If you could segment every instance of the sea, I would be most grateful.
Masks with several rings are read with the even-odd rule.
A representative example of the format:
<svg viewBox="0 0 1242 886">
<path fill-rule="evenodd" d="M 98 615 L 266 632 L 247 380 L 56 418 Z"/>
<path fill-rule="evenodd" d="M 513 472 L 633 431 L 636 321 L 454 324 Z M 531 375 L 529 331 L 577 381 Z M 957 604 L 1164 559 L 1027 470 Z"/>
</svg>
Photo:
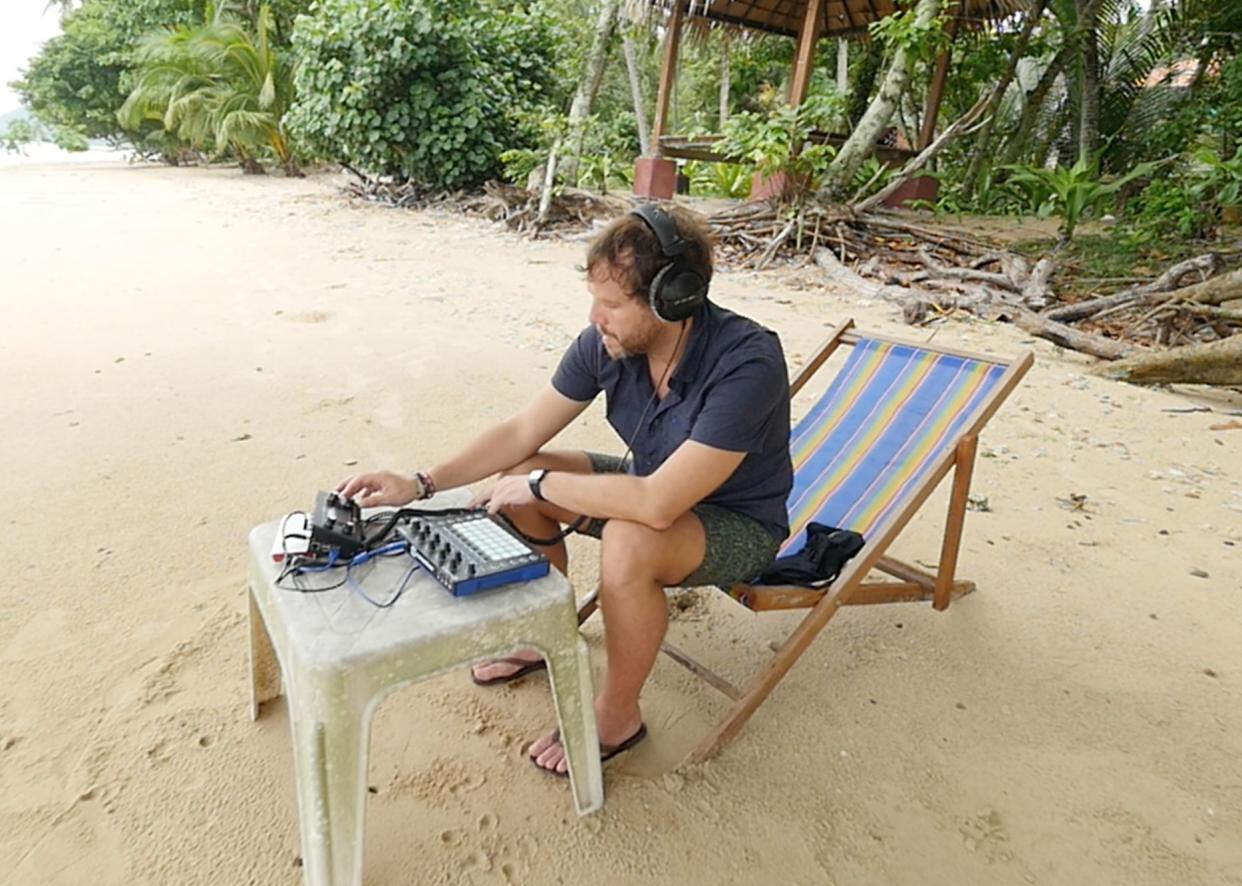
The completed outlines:
<svg viewBox="0 0 1242 886">
<path fill-rule="evenodd" d="M 131 154 L 130 150 L 113 147 L 104 142 L 92 142 L 86 151 L 72 152 L 66 151 L 49 142 L 32 142 L 22 146 L 19 151 L 9 152 L 0 147 L 0 168 L 28 165 L 108 163 L 123 162 L 130 160 Z"/>
</svg>

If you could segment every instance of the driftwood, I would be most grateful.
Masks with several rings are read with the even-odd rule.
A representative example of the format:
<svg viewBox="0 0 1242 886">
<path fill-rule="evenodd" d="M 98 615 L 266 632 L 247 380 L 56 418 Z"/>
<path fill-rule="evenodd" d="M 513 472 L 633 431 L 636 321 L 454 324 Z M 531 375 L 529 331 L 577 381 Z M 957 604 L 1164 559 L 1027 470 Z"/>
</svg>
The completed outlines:
<svg viewBox="0 0 1242 886">
<path fill-rule="evenodd" d="M 1113 339 L 1080 331 L 1063 323 L 1058 322 L 1025 309 L 1019 308 L 1013 313 L 1013 321 L 1018 327 L 1031 334 L 1048 340 L 1059 346 L 1071 349 L 1104 359 L 1115 360 L 1134 353 L 1135 347 Z"/>
<path fill-rule="evenodd" d="M 1097 369 L 1097 374 L 1138 384 L 1189 383 L 1216 385 L 1242 385 L 1242 335 L 1234 335 L 1214 342 L 1189 345 L 1158 352 L 1132 356 Z"/>
<path fill-rule="evenodd" d="M 1070 322 L 1095 316 L 1103 311 L 1127 305 L 1140 303 L 1145 297 L 1177 290 L 1183 278 L 1192 273 L 1197 273 L 1201 281 L 1215 273 L 1221 267 L 1222 261 L 1218 254 L 1210 253 L 1175 264 L 1154 281 L 1134 286 L 1115 294 L 1059 307 L 1046 312 L 1049 319 L 1065 322 Z"/>
</svg>

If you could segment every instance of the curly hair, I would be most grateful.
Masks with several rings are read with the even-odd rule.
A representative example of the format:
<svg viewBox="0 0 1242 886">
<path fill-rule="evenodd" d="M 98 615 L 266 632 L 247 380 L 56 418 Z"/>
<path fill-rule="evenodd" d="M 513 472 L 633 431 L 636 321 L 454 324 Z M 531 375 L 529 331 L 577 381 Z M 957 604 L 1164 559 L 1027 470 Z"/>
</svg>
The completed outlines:
<svg viewBox="0 0 1242 886">
<path fill-rule="evenodd" d="M 644 221 L 629 213 L 612 220 L 589 245 L 584 271 L 590 276 L 605 266 L 628 295 L 645 300 L 648 296 L 650 284 L 661 267 L 667 263 L 658 239 Z M 702 217 L 681 207 L 667 205 L 664 209 L 673 219 L 680 235 L 687 243 L 683 258 L 698 270 L 705 280 L 710 281 L 713 268 L 713 238 Z"/>
</svg>

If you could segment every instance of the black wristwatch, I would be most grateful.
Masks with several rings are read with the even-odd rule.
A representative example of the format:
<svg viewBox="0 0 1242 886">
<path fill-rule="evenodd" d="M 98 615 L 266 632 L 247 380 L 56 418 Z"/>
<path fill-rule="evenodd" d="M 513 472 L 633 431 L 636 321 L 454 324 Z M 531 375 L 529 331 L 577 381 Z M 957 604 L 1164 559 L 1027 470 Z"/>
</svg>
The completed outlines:
<svg viewBox="0 0 1242 886">
<path fill-rule="evenodd" d="M 541 483 L 549 472 L 547 468 L 538 468 L 530 472 L 528 476 L 528 483 L 533 496 L 540 501 L 547 501 L 541 491 Z"/>
</svg>

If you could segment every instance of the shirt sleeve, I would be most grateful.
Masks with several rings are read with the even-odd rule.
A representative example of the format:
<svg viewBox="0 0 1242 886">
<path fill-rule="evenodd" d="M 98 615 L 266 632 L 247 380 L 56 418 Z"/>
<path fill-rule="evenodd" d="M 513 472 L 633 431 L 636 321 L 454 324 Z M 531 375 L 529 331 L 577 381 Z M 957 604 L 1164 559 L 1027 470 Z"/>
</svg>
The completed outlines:
<svg viewBox="0 0 1242 886">
<path fill-rule="evenodd" d="M 580 333 L 564 354 L 552 378 L 552 384 L 559 393 L 572 400 L 580 402 L 588 402 L 594 399 L 601 389 L 600 376 L 600 351 L 602 347 L 598 332 L 594 326 L 589 326 Z"/>
<path fill-rule="evenodd" d="M 752 453 L 762 451 L 770 430 L 769 426 L 778 407 L 789 396 L 787 371 L 779 347 L 772 352 L 766 350 L 749 352 L 711 386 L 690 433 L 691 440 L 726 451 Z"/>
</svg>

